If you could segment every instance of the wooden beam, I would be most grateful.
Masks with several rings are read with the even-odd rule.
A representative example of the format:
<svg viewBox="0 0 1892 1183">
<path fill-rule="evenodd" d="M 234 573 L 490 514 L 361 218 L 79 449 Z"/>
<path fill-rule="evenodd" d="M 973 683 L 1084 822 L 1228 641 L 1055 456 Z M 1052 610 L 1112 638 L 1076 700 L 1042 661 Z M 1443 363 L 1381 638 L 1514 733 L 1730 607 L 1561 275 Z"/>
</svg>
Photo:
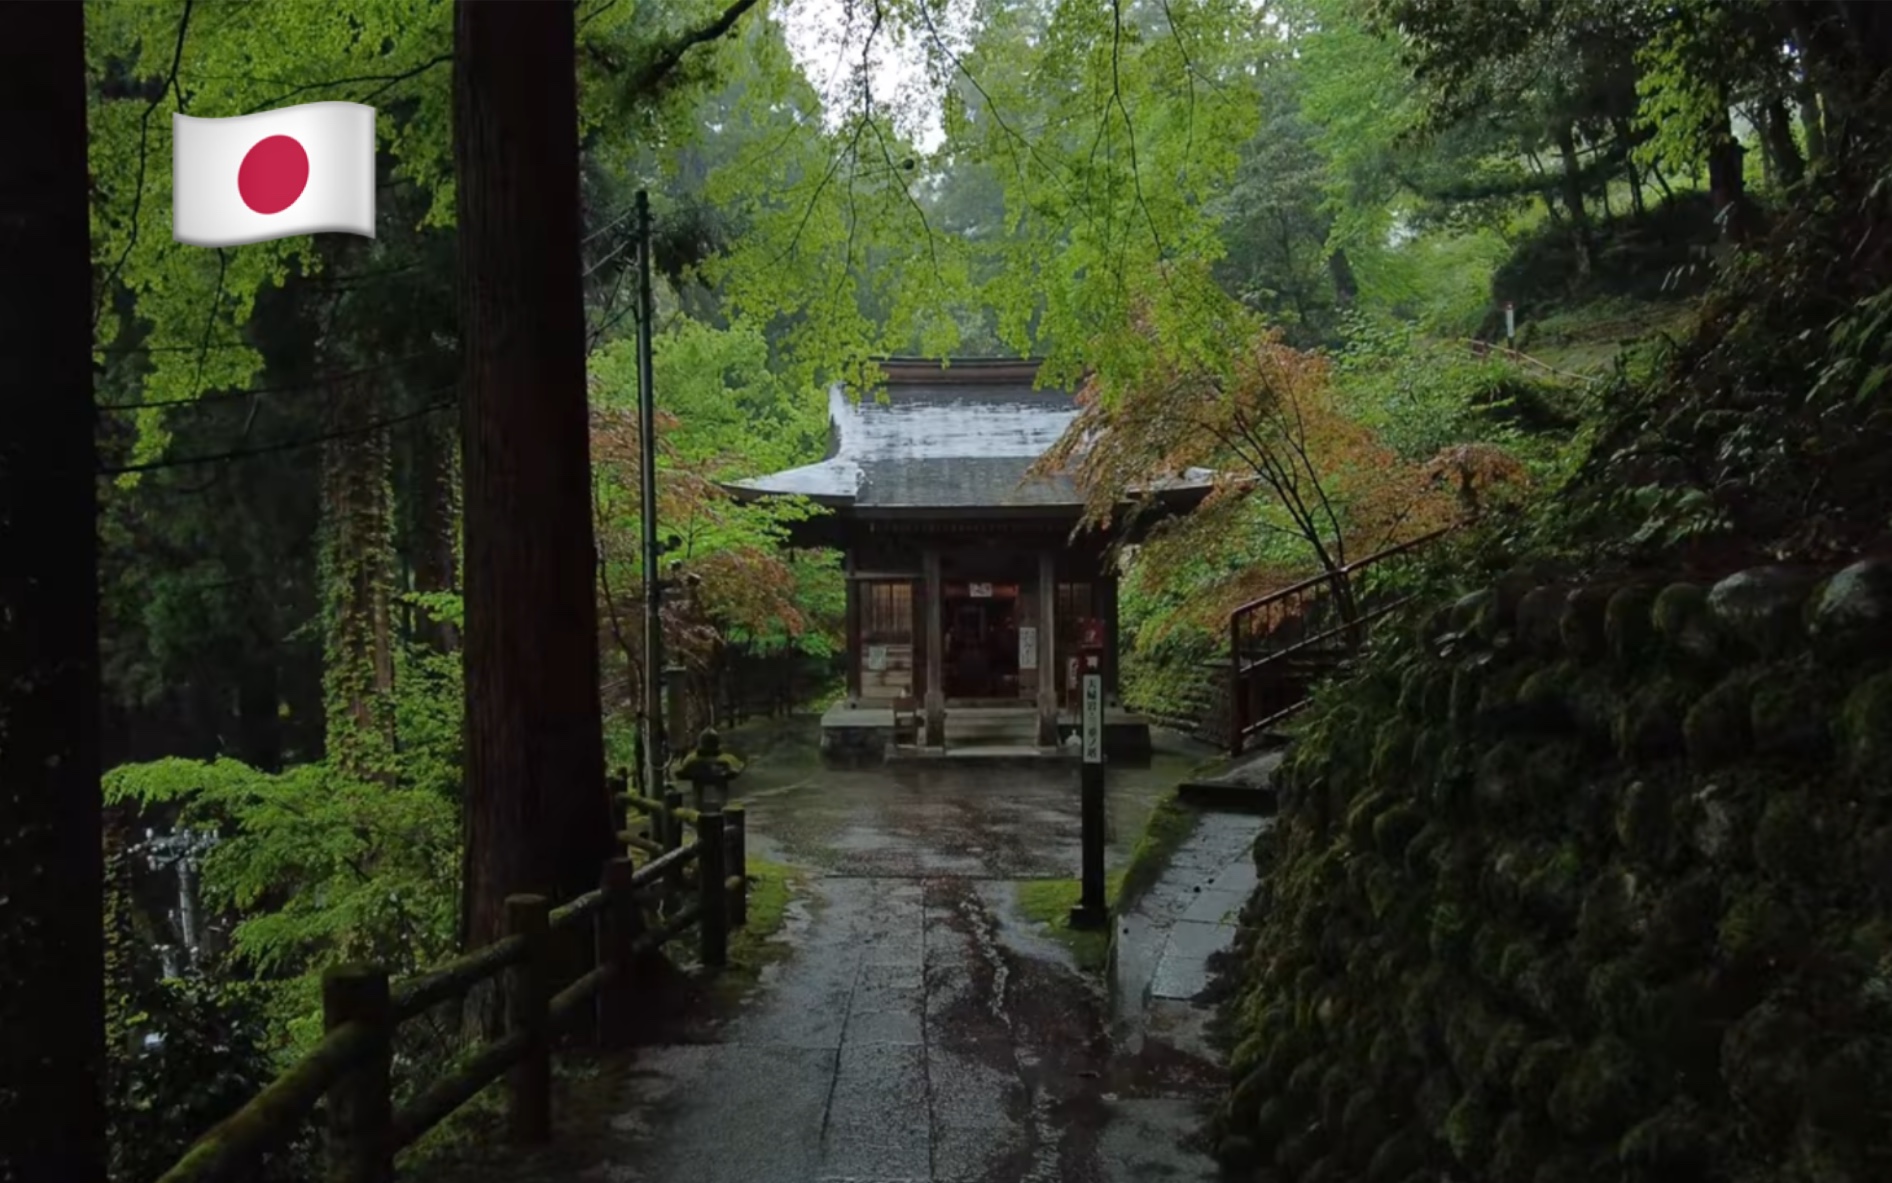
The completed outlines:
<svg viewBox="0 0 1892 1183">
<path fill-rule="evenodd" d="M 1048 549 L 1038 552 L 1039 632 L 1040 636 L 1040 668 L 1051 672 L 1051 677 L 1040 677 L 1038 685 L 1038 742 L 1041 747 L 1056 747 L 1058 740 L 1058 706 L 1057 648 L 1055 643 L 1056 569 L 1056 552 Z"/>
<path fill-rule="evenodd" d="M 928 746 L 943 747 L 945 712 L 942 667 L 943 633 L 942 608 L 943 585 L 941 577 L 940 553 L 936 547 L 926 547 L 923 552 L 925 619 L 925 742 Z"/>
</svg>

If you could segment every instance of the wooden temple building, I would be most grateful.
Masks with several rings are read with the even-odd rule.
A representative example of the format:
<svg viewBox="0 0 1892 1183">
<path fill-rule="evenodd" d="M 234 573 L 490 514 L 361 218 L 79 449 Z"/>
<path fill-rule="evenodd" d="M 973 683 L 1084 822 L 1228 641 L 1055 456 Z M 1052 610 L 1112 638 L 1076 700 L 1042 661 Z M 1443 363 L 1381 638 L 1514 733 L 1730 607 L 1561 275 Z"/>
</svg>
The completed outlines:
<svg viewBox="0 0 1892 1183">
<path fill-rule="evenodd" d="M 1100 671 L 1108 705 L 1106 747 L 1126 752 L 1148 748 L 1148 724 L 1118 709 L 1117 573 L 1106 557 L 1114 534 L 1078 529 L 1082 500 L 1068 478 L 1027 479 L 1027 470 L 1071 424 L 1079 409 L 1072 393 L 1033 389 L 1037 363 L 987 360 L 929 361 L 898 359 L 883 362 L 885 388 L 862 397 L 838 387 L 831 390 L 829 452 L 821 462 L 729 484 L 738 497 L 800 496 L 828 510 L 794 524 L 793 544 L 834 548 L 843 554 L 846 577 L 846 697 L 823 718 L 823 750 L 898 751 L 904 738 L 920 751 L 1056 751 L 1077 726 L 1082 669 Z M 1192 472 L 1145 494 L 1165 513 L 1188 508 L 1207 494 L 1209 473 Z"/>
</svg>

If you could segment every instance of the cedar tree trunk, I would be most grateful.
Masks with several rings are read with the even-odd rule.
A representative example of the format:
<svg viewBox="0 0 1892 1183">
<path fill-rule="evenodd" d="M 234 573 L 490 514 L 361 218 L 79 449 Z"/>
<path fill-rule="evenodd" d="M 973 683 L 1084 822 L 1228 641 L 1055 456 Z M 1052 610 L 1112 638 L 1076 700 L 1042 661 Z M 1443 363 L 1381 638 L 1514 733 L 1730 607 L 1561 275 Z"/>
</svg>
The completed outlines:
<svg viewBox="0 0 1892 1183">
<path fill-rule="evenodd" d="M 455 11 L 454 130 L 458 227 L 464 501 L 466 753 L 462 936 L 470 948 L 500 935 L 505 895 L 531 891 L 566 899 L 592 888 L 613 848 L 602 747 L 585 363 L 585 325 L 581 301 L 578 130 L 573 5 L 529 0 L 460 0 Z"/>
<path fill-rule="evenodd" d="M 91 274 L 83 8 L 76 4 L 33 3 L 0 5 L 0 135 L 7 155 L 0 165 L 0 390 L 8 399 L 0 444 L 0 1160 L 0 1181 L 102 1183 L 105 1176 L 103 847 L 99 751 L 97 473 L 91 351 Z"/>
</svg>

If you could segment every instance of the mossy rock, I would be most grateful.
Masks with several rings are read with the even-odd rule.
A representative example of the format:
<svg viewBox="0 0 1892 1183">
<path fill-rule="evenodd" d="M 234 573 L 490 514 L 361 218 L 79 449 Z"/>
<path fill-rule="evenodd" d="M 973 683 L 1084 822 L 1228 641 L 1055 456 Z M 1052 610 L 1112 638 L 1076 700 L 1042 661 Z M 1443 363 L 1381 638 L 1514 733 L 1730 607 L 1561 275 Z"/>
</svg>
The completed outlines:
<svg viewBox="0 0 1892 1183">
<path fill-rule="evenodd" d="M 1530 672 L 1519 685 L 1515 700 L 1518 725 L 1533 732 L 1555 734 L 1572 730 L 1577 726 L 1571 702 L 1579 667 L 1568 661 L 1558 661 Z"/>
<path fill-rule="evenodd" d="M 1792 964 L 1808 941 L 1807 919 L 1800 908 L 1778 889 L 1762 884 L 1756 884 L 1736 893 L 1724 912 L 1718 928 L 1718 946 L 1723 956 L 1733 963 L 1760 967 L 1775 964 Z"/>
<path fill-rule="evenodd" d="M 1488 1104 L 1474 1089 L 1461 1096 L 1448 1113 L 1443 1128 L 1443 1139 L 1457 1160 L 1475 1174 L 1483 1167 L 1491 1151 L 1491 1142 L 1496 1130 L 1496 1122 Z"/>
<path fill-rule="evenodd" d="M 1674 824 L 1674 807 L 1670 789 L 1664 784 L 1637 780 L 1631 782 L 1622 792 L 1614 819 L 1614 833 L 1623 850 L 1633 859 L 1644 866 L 1659 867 L 1666 865 L 1673 855 L 1677 837 Z"/>
<path fill-rule="evenodd" d="M 1788 792 L 1771 795 L 1754 829 L 1752 848 L 1755 864 L 1763 873 L 1787 882 L 1810 883 L 1819 880 L 1832 854 L 1828 840 L 1817 820 L 1812 803 L 1805 792 Z"/>
<path fill-rule="evenodd" d="M 1525 1050 L 1531 1045 L 1532 1036 L 1528 1027 L 1517 1019 L 1507 1019 L 1497 1023 L 1490 1033 L 1476 1074 L 1478 1081 L 1484 1086 L 1500 1092 L 1508 1092 L 1510 1081 Z"/>
<path fill-rule="evenodd" d="M 1650 585 L 1633 584 L 1616 589 L 1606 602 L 1604 616 L 1604 633 L 1605 647 L 1610 660 L 1621 667 L 1628 668 L 1641 664 L 1653 657 L 1658 647 L 1658 640 L 1651 614 L 1658 590 Z"/>
<path fill-rule="evenodd" d="M 1750 700 L 1750 729 L 1756 753 L 1815 759 L 1827 756 L 1833 743 L 1831 721 L 1837 712 L 1831 677 L 1800 666 L 1778 666 L 1755 675 Z"/>
<path fill-rule="evenodd" d="M 1374 845 L 1383 856 L 1389 859 L 1403 861 L 1406 849 L 1426 825 L 1427 819 L 1424 812 L 1412 804 L 1398 802 L 1380 814 L 1373 824 L 1372 837 Z"/>
<path fill-rule="evenodd" d="M 1377 1145 L 1385 1136 L 1387 1124 L 1387 1107 L 1374 1088 L 1364 1087 L 1356 1090 L 1345 1100 L 1340 1122 L 1343 1145 L 1354 1148 L 1369 1148 Z"/>
<path fill-rule="evenodd" d="M 1626 762 L 1663 759 L 1678 755 L 1683 751 L 1684 723 L 1690 708 L 1699 696 L 1699 689 L 1689 681 L 1670 675 L 1658 675 L 1631 692 L 1622 702 L 1613 721 L 1612 731 L 1617 755 Z"/>
<path fill-rule="evenodd" d="M 1356 1081 L 1353 1073 L 1341 1063 L 1335 1062 L 1323 1073 L 1316 1094 L 1317 1108 L 1323 1123 L 1329 1128 L 1338 1129 L 1344 1112 L 1349 1100 L 1356 1092 Z"/>
<path fill-rule="evenodd" d="M 1478 734 L 1489 737 L 1502 737 L 1529 730 L 1529 713 L 1520 702 L 1521 689 L 1532 673 L 1531 667 L 1517 663 L 1495 665 L 1479 690 L 1479 698 L 1475 713 L 1475 727 Z"/>
<path fill-rule="evenodd" d="M 1518 1000 L 1539 1020 L 1556 1028 L 1573 1029 L 1581 1024 L 1584 1014 L 1584 984 L 1582 971 L 1568 952 L 1552 947 L 1518 974 L 1516 988 Z"/>
<path fill-rule="evenodd" d="M 1481 817 L 1502 818 L 1516 813 L 1529 803 L 1529 781 L 1531 774 L 1532 749 L 1522 740 L 1503 740 L 1489 748 L 1479 762 L 1474 782 L 1475 798 Z"/>
<path fill-rule="evenodd" d="M 1636 877 L 1623 867 L 1611 866 L 1598 872 L 1584 890 L 1577 923 L 1577 938 L 1580 951 L 1587 957 L 1599 957 L 1629 946 L 1634 939 L 1640 917 L 1637 908 L 1639 886 Z"/>
<path fill-rule="evenodd" d="M 1680 1098 L 1630 1128 L 1617 1143 L 1616 1156 L 1625 1180 L 1641 1183 L 1665 1183 L 1677 1179 L 1698 1179 L 1707 1177 L 1715 1158 L 1715 1149 L 1726 1131 L 1689 1098 Z"/>
<path fill-rule="evenodd" d="M 1731 575 L 1715 584 L 1708 594 L 1707 606 L 1723 632 L 1749 651 L 1765 656 L 1776 656 L 1791 650 L 1805 639 L 1803 624 L 1809 594 L 1819 579 L 1818 573 L 1803 568 L 1776 566 L 1754 568 Z"/>
<path fill-rule="evenodd" d="M 1729 1028 L 1722 1044 L 1722 1077 L 1731 1097 L 1765 1130 L 1777 1136 L 1791 1129 L 1798 1116 L 1813 1072 L 1808 1056 L 1820 1033 L 1819 1023 L 1797 1008 L 1782 1003 L 1766 1002 L 1754 1008 Z"/>
<path fill-rule="evenodd" d="M 1580 662 L 1589 662 L 1601 659 L 1606 655 L 1605 618 L 1608 603 L 1614 589 L 1601 586 L 1580 587 L 1567 593 L 1559 616 L 1558 631 L 1565 653 Z"/>
<path fill-rule="evenodd" d="M 1844 663 L 1868 654 L 1892 651 L 1892 559 L 1872 558 L 1849 565 L 1824 582 L 1810 599 L 1807 611 L 1807 626 L 1822 654 Z"/>
<path fill-rule="evenodd" d="M 1752 746 L 1751 719 L 1752 675 L 1744 670 L 1725 677 L 1690 708 L 1684 720 L 1684 734 L 1689 760 L 1698 769 L 1710 771 L 1729 765 L 1747 754 Z"/>
<path fill-rule="evenodd" d="M 1659 639 L 1674 652 L 1696 663 L 1713 663 L 1723 648 L 1713 616 L 1708 609 L 1708 590 L 1692 583 L 1674 583 L 1664 588 L 1656 597 L 1651 607 L 1652 624 Z"/>
<path fill-rule="evenodd" d="M 1517 1104 L 1525 1111 L 1545 1112 L 1553 1093 L 1574 1059 L 1575 1049 L 1568 1039 L 1558 1036 L 1537 1040 L 1524 1049 L 1510 1078 L 1510 1090 Z"/>
<path fill-rule="evenodd" d="M 1496 600 L 1496 593 L 1490 589 L 1479 589 L 1459 597 L 1450 607 L 1449 622 L 1453 631 L 1462 633 L 1472 632 L 1479 617 Z"/>
<path fill-rule="evenodd" d="M 1888 770 L 1892 768 L 1892 670 L 1866 679 L 1857 684 L 1847 696 L 1841 709 L 1838 730 L 1845 762 L 1848 769 L 1884 794 L 1888 791 Z"/>
<path fill-rule="evenodd" d="M 1345 833 L 1349 842 L 1357 849 L 1368 848 L 1372 844 L 1373 826 L 1379 815 L 1394 803 L 1387 794 L 1379 792 L 1369 792 L 1356 799 L 1348 810 L 1345 823 Z"/>
<path fill-rule="evenodd" d="M 1407 846 L 1402 856 L 1402 863 L 1409 876 L 1422 882 L 1430 882 L 1435 876 L 1434 854 L 1452 838 L 1452 828 L 1444 822 L 1434 819 L 1426 822 Z"/>
<path fill-rule="evenodd" d="M 1860 880 L 1871 904 L 1885 912 L 1892 912 L 1892 824 L 1886 824 L 1863 833 L 1855 839 L 1856 863 Z"/>
<path fill-rule="evenodd" d="M 1499 1027 L 1499 1023 L 1492 1013 L 1481 1004 L 1474 995 L 1458 999 L 1451 1007 L 1444 1029 L 1444 1039 L 1447 1061 L 1459 1081 L 1469 1083 L 1477 1080 L 1482 1069 L 1486 1052 Z"/>
<path fill-rule="evenodd" d="M 1535 1168 L 1542 1159 L 1544 1147 L 1541 1140 L 1534 1135 L 1532 1125 L 1523 1114 L 1514 1111 L 1506 1115 L 1499 1124 L 1492 1142 L 1492 1150 L 1487 1163 L 1486 1173 L 1493 1183 L 1531 1183 Z"/>
<path fill-rule="evenodd" d="M 1427 1159 L 1428 1140 L 1415 1130 L 1408 1128 L 1399 1130 L 1379 1143 L 1374 1151 L 1366 1169 L 1366 1183 L 1401 1183 L 1423 1167 Z"/>
<path fill-rule="evenodd" d="M 1424 1076 L 1414 1097 L 1415 1109 L 1418 1116 L 1428 1129 L 1441 1130 L 1452 1108 L 1458 1100 L 1459 1091 L 1448 1070 L 1437 1068 Z"/>
<path fill-rule="evenodd" d="M 1516 609 L 1514 634 L 1520 646 L 1529 652 L 1547 654 L 1560 652 L 1562 647 L 1560 624 L 1568 589 L 1553 587 L 1538 587 L 1527 592 L 1520 600 Z"/>
<path fill-rule="evenodd" d="M 1671 1080 L 1711 1080 L 1717 1069 L 1725 1006 L 1710 971 L 1698 968 L 1653 988 L 1646 998 L 1649 1045 L 1652 1060 L 1661 1064 Z"/>
<path fill-rule="evenodd" d="M 1804 1112 L 1807 1119 L 1819 1130 L 1863 1141 L 1876 1132 L 1883 1134 L 1882 1115 L 1877 1111 L 1892 1075 L 1887 1066 L 1892 1063 L 1892 1049 L 1883 1035 L 1879 1039 L 1855 1038 L 1846 1042 L 1821 1059 L 1809 1075 Z"/>
<path fill-rule="evenodd" d="M 1492 654 L 1484 653 L 1457 664 L 1452 671 L 1449 693 L 1448 721 L 1456 734 L 1466 736 L 1471 735 L 1478 721 L 1478 709 L 1484 682 L 1490 673 Z"/>
<path fill-rule="evenodd" d="M 1632 1041 L 1641 1041 L 1649 1034 L 1648 1027 L 1652 1008 L 1650 991 L 1645 980 L 1645 967 L 1632 957 L 1622 955 L 1591 967 L 1586 992 L 1588 1004 L 1595 1017 L 1598 1029 Z"/>
<path fill-rule="evenodd" d="M 1574 844 L 1566 843 L 1528 873 L 1521 885 L 1522 901 L 1526 914 L 1559 930 L 1574 925 L 1580 908 L 1586 872 L 1581 854 Z"/>
<path fill-rule="evenodd" d="M 1503 973 L 1503 957 L 1511 938 L 1503 926 L 1493 921 L 1479 925 L 1473 937 L 1470 953 L 1470 970 L 1475 979 L 1495 989 L 1503 989 L 1509 984 Z"/>
<path fill-rule="evenodd" d="M 1572 1151 L 1560 1151 L 1554 1153 L 1538 1165 L 1531 1178 L 1531 1183 L 1594 1183 L 1598 1176 L 1594 1165 L 1582 1154 Z"/>
<path fill-rule="evenodd" d="M 1655 892 L 1638 949 L 1638 956 L 1658 972 L 1678 972 L 1702 960 L 1717 941 L 1717 930 L 1723 911 L 1722 889 L 1717 877 L 1706 871 L 1697 871 Z"/>
<path fill-rule="evenodd" d="M 1740 853 L 1745 839 L 1742 811 L 1735 793 L 1726 783 L 1712 782 L 1677 804 L 1678 826 L 1684 830 L 1690 847 L 1704 860 L 1717 864 L 1728 862 Z"/>
<path fill-rule="evenodd" d="M 1440 903 L 1432 909 L 1429 920 L 1429 947 L 1432 955 L 1440 964 L 1462 966 L 1468 962 L 1472 933 L 1472 919 L 1464 909 L 1449 903 Z"/>
<path fill-rule="evenodd" d="M 1546 1109 L 1554 1123 L 1569 1136 L 1586 1139 L 1612 1136 L 1633 1119 L 1644 1090 L 1644 1066 L 1632 1047 L 1621 1038 L 1606 1034 L 1588 1043 L 1568 1066 L 1551 1095 Z"/>
<path fill-rule="evenodd" d="M 1252 1172 L 1261 1162 L 1261 1151 L 1252 1138 L 1232 1135 L 1222 1139 L 1217 1147 L 1215 1156 L 1219 1164 L 1229 1172 L 1240 1173 Z"/>
<path fill-rule="evenodd" d="M 1385 787 L 1407 784 L 1416 733 L 1412 724 L 1403 719 L 1395 718 L 1382 725 L 1375 737 L 1370 773 L 1373 782 L 1376 786 Z"/>
</svg>

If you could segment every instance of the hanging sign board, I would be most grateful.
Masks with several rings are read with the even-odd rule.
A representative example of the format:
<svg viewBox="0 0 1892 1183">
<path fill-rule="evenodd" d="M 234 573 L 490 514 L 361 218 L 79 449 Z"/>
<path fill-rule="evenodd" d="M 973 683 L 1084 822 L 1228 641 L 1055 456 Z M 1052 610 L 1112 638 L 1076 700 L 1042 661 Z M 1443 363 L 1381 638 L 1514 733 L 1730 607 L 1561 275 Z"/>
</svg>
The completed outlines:
<svg viewBox="0 0 1892 1183">
<path fill-rule="evenodd" d="M 871 645 L 867 648 L 866 659 L 866 669 L 872 672 L 884 672 L 887 668 L 888 651 L 886 645 Z"/>
<path fill-rule="evenodd" d="M 993 584 L 989 582 L 971 582 L 969 586 L 968 593 L 970 598 L 981 599 L 988 599 L 993 597 Z"/>
<path fill-rule="evenodd" d="M 1087 673 L 1083 677 L 1082 722 L 1082 762 L 1095 764 L 1102 762 L 1102 741 L 1103 723 L 1101 675 L 1094 673 Z"/>
<path fill-rule="evenodd" d="M 1036 670 L 1038 666 L 1037 653 L 1037 628 L 1033 626 L 1021 626 L 1018 630 L 1018 666 L 1021 671 Z"/>
<path fill-rule="evenodd" d="M 1507 339 L 1515 336 L 1515 318 L 1514 303 L 1507 301 L 1504 308 L 1506 331 Z"/>
</svg>

